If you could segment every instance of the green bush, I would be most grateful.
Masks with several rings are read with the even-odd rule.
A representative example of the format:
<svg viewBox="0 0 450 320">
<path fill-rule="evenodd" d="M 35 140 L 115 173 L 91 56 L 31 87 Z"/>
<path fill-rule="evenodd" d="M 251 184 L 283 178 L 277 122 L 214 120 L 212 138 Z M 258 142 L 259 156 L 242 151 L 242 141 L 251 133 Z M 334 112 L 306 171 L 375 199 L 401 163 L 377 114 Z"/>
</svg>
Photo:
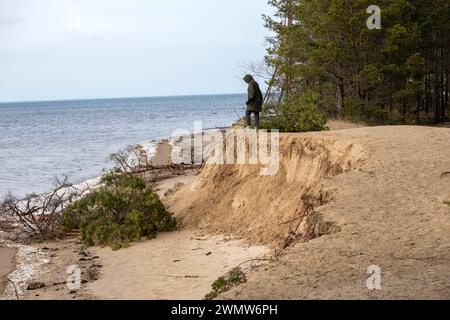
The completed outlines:
<svg viewBox="0 0 450 320">
<path fill-rule="evenodd" d="M 100 245 L 109 246 L 115 250 L 128 246 L 133 241 L 139 240 L 144 237 L 152 239 L 161 231 L 173 231 L 176 227 L 176 221 L 160 200 L 158 196 L 152 189 L 148 187 L 142 179 L 134 176 L 116 173 L 112 173 L 102 177 L 102 187 L 70 205 L 63 212 L 61 224 L 63 231 L 67 233 L 75 229 L 80 229 L 82 242 L 88 246 Z"/>
<path fill-rule="evenodd" d="M 234 287 L 246 282 L 247 282 L 246 276 L 244 272 L 238 267 L 232 270 L 225 276 L 218 278 L 212 285 L 212 291 L 206 295 L 205 294 L 204 300 L 211 300 L 216 298 L 220 294 L 224 292 L 228 291 Z"/>
<path fill-rule="evenodd" d="M 307 93 L 300 97 L 291 99 L 284 103 L 277 106 L 270 106 L 270 109 L 265 108 L 264 110 L 270 110 L 270 112 L 263 112 L 261 119 L 261 129 L 265 129 L 270 130 L 277 129 L 281 132 L 296 132 L 321 131 L 326 129 L 325 125 L 327 121 L 325 114 L 317 110 L 318 101 L 317 96 L 311 93 Z"/>
</svg>

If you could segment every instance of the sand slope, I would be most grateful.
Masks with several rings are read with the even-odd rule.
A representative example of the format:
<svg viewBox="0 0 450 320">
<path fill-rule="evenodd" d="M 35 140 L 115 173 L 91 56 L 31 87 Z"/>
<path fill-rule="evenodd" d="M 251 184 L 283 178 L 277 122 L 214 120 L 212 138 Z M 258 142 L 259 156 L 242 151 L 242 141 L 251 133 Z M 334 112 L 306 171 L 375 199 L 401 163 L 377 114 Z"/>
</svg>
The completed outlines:
<svg viewBox="0 0 450 320">
<path fill-rule="evenodd" d="M 233 234 L 246 239 L 248 242 L 275 246 L 282 246 L 289 234 L 296 230 L 301 234 L 298 217 L 303 214 L 307 215 L 311 213 L 309 208 L 326 201 L 329 195 L 322 187 L 323 178 L 347 172 L 359 167 L 365 160 L 364 152 L 361 147 L 349 142 L 341 142 L 330 139 L 323 139 L 285 135 L 280 139 L 280 167 L 276 175 L 264 176 L 260 174 L 261 165 L 210 165 L 205 167 L 196 181 L 176 194 L 174 203 L 166 200 L 170 207 L 177 215 L 178 220 L 188 228 L 201 228 L 208 232 Z"/>
<path fill-rule="evenodd" d="M 149 299 L 158 300 L 174 299 L 179 300 L 203 299 L 206 293 L 211 292 L 211 284 L 219 277 L 225 274 L 234 267 L 253 258 L 261 257 L 266 251 L 264 247 L 248 246 L 243 246 L 237 241 L 232 241 L 217 237 L 198 236 L 188 231 L 163 233 L 153 240 L 134 243 L 130 248 L 113 252 L 108 248 L 96 248 L 92 249 L 93 254 L 100 256 L 103 265 L 101 278 L 89 285 L 89 293 L 97 298 L 104 299 L 125 300 L 130 299 L 145 300 Z"/>
<path fill-rule="evenodd" d="M 279 260 L 263 267 L 249 275 L 249 282 L 225 294 L 221 298 L 257 299 L 376 298 L 402 299 L 413 298 L 450 298 L 450 208 L 443 202 L 450 199 L 450 174 L 442 174 L 450 171 L 450 130 L 446 128 L 399 126 L 395 127 L 370 127 L 326 132 L 283 135 L 280 148 L 282 152 L 280 173 L 273 177 L 260 177 L 257 168 L 250 166 L 222 166 L 206 167 L 195 182 L 172 195 L 166 200 L 186 228 L 200 228 L 209 232 L 228 233 L 240 236 L 249 242 L 267 244 L 278 250 Z M 382 270 L 382 290 L 372 292 L 366 288 L 367 268 L 371 265 L 378 265 Z"/>
</svg>

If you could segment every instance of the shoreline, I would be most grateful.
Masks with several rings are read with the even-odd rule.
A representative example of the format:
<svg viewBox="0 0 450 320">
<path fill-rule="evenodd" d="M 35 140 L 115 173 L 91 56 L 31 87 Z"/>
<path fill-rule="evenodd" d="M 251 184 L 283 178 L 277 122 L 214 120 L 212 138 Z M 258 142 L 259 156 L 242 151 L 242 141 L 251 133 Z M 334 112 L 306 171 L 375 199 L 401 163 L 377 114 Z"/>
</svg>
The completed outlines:
<svg viewBox="0 0 450 320">
<path fill-rule="evenodd" d="M 17 253 L 17 249 L 0 246 L 0 296 L 6 289 L 8 281 L 8 277 L 16 268 L 15 260 L 16 258 Z"/>
<path fill-rule="evenodd" d="M 8 274 L 4 275 L 3 287 L 0 288 L 0 300 L 12 300 L 21 299 L 25 294 L 30 283 L 45 272 L 45 266 L 50 263 L 49 256 L 38 244 L 33 244 L 29 245 L 5 241 L 0 240 L 0 244 L 1 248 L 10 249 L 7 251 L 14 253 L 11 264 L 12 266 L 11 270 Z"/>
<path fill-rule="evenodd" d="M 145 143 L 137 143 L 131 146 L 137 149 L 141 149 L 145 152 L 153 166 L 164 166 L 172 164 L 172 158 L 173 154 L 177 148 L 177 141 L 175 141 L 173 137 L 169 136 L 170 137 L 161 137 Z M 74 183 L 73 187 L 81 189 L 87 187 L 87 189 L 94 188 L 99 185 L 100 180 L 104 174 L 99 175 L 101 176 L 96 175 L 86 179 L 78 183 Z M 203 129 L 201 133 L 203 135 L 210 131 L 217 130 L 228 130 L 233 128 L 237 123 L 233 123 L 232 125 L 224 127 L 208 128 Z M 203 140 L 203 151 L 205 151 L 211 141 Z M 195 134 L 190 134 L 190 138 L 194 139 L 199 133 Z M 111 169 L 104 169 L 104 173 Z M 47 191 L 40 193 L 44 195 Z"/>
</svg>

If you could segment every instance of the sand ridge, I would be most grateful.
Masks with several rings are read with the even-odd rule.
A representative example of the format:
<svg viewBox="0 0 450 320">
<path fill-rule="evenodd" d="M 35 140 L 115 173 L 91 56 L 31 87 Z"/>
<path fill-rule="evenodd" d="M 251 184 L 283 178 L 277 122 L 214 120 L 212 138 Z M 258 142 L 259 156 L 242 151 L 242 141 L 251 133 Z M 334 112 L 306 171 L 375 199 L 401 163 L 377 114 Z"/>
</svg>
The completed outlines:
<svg viewBox="0 0 450 320">
<path fill-rule="evenodd" d="M 194 183 L 187 185 L 174 194 L 166 197 L 165 202 L 174 213 L 182 226 L 188 229 L 200 229 L 206 232 L 217 234 L 230 234 L 245 239 L 248 243 L 268 245 L 274 247 L 285 246 L 286 239 L 295 235 L 309 237 L 304 229 L 311 227 L 302 223 L 302 214 L 305 221 L 311 218 L 311 208 L 327 201 L 333 196 L 322 187 L 322 179 L 355 170 L 363 164 L 366 156 L 363 148 L 353 143 L 337 141 L 333 138 L 321 139 L 304 136 L 282 135 L 280 139 L 280 166 L 276 175 L 264 176 L 260 174 L 261 165 L 206 165 Z M 316 217 L 320 223 L 320 217 Z"/>
<path fill-rule="evenodd" d="M 323 188 L 333 193 L 333 200 L 314 209 L 323 219 L 335 222 L 341 228 L 339 232 L 323 236 L 306 243 L 299 242 L 285 251 L 277 263 L 273 263 L 251 274 L 247 283 L 223 295 L 222 298 L 255 299 L 450 299 L 450 208 L 443 202 L 450 199 L 450 176 L 441 174 L 450 171 L 450 130 L 445 128 L 407 126 L 361 128 L 327 132 L 287 135 L 292 137 L 322 139 L 328 139 L 361 145 L 367 152 L 367 160 L 359 169 L 331 177 L 326 177 L 322 180 Z M 382 273 L 382 289 L 373 291 L 367 289 L 368 269 L 372 265 L 380 266 Z"/>
</svg>

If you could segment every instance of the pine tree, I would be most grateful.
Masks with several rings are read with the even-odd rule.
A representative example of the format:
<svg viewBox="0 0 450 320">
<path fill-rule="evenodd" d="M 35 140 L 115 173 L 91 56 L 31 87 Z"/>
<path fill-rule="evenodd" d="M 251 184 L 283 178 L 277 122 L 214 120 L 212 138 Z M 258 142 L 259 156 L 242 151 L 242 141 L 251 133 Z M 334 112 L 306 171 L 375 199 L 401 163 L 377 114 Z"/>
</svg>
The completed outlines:
<svg viewBox="0 0 450 320">
<path fill-rule="evenodd" d="M 274 77 L 272 85 L 276 87 L 282 99 L 303 95 L 308 92 L 313 92 L 319 95 L 319 107 L 331 114 L 382 121 L 417 121 L 432 118 L 436 121 L 443 121 L 447 118 L 449 109 L 449 97 L 450 2 L 442 0 L 429 1 L 423 0 L 382 0 L 378 2 L 382 10 L 382 29 L 369 30 L 366 25 L 367 12 L 370 2 L 363 0 L 271 0 L 270 4 L 276 8 L 275 17 L 265 17 L 266 25 L 274 36 L 270 38 L 266 62 L 275 67 L 278 75 Z"/>
</svg>

